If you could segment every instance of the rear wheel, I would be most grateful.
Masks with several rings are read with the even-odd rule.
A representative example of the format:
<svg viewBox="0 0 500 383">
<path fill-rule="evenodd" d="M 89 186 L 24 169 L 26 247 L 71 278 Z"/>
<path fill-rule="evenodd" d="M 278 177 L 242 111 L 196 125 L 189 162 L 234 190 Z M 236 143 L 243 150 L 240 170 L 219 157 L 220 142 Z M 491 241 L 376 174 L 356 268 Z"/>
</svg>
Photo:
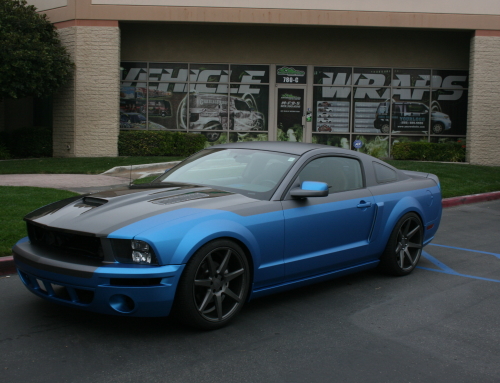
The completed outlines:
<svg viewBox="0 0 500 383">
<path fill-rule="evenodd" d="M 423 228 L 422 223 L 418 215 L 414 213 L 407 213 L 400 219 L 394 228 L 380 262 L 380 269 L 389 274 L 397 276 L 402 276 L 410 274 L 416 266 L 421 256 L 423 245 Z"/>
<path fill-rule="evenodd" d="M 241 309 L 247 297 L 249 288 L 249 266 L 243 251 L 236 243 L 228 240 L 216 240 L 209 243 L 198 250 L 188 263 L 179 282 L 175 305 L 177 317 L 183 322 L 195 327 L 208 330 L 218 329 L 228 324 Z"/>
</svg>

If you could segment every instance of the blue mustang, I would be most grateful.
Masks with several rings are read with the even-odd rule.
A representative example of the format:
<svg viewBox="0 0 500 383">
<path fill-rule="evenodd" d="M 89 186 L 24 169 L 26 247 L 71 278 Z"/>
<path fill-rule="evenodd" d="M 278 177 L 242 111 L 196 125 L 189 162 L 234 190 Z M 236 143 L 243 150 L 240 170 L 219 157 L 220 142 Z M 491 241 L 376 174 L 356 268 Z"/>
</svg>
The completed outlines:
<svg viewBox="0 0 500 383">
<path fill-rule="evenodd" d="M 174 313 L 186 323 L 205 329 L 219 328 L 231 321 L 247 301 L 261 296 L 376 267 L 388 273 L 401 276 L 412 272 L 420 258 L 423 247 L 432 240 L 439 226 L 442 211 L 439 179 L 433 174 L 401 171 L 377 159 L 357 152 L 320 145 L 282 142 L 251 142 L 220 145 L 200 151 L 150 183 L 126 188 L 70 198 L 41 208 L 26 216 L 28 235 L 13 247 L 14 258 L 22 281 L 31 292 L 50 301 L 96 312 L 129 316 L 165 316 Z"/>
</svg>

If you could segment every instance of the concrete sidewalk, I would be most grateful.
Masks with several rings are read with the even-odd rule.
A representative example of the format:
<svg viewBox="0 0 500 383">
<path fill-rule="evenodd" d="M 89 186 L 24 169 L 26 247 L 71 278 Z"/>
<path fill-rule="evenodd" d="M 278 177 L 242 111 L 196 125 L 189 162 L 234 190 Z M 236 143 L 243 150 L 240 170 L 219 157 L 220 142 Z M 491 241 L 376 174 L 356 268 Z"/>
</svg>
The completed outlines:
<svg viewBox="0 0 500 383">
<path fill-rule="evenodd" d="M 160 175 L 167 169 L 171 168 L 180 162 L 155 163 L 151 164 L 115 167 L 99 175 L 73 174 L 6 174 L 0 175 L 0 186 L 25 186 L 60 189 L 67 190 L 82 194 L 91 193 L 127 186 L 133 180 L 152 175 Z"/>
</svg>

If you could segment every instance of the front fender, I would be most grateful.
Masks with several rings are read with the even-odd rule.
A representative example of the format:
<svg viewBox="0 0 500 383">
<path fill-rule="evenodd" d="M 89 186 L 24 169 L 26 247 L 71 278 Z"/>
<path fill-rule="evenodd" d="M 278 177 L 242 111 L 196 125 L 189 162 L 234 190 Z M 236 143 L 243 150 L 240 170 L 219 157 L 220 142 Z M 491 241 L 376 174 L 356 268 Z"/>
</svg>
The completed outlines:
<svg viewBox="0 0 500 383">
<path fill-rule="evenodd" d="M 212 219 L 212 220 L 199 223 L 193 226 L 184 234 L 173 253 L 169 263 L 174 264 L 183 264 L 187 262 L 200 247 L 213 240 L 224 237 L 236 239 L 244 244 L 249 250 L 252 256 L 255 265 L 261 264 L 261 254 L 258 242 L 253 233 L 247 228 L 240 223 L 233 220 L 225 219 Z"/>
</svg>

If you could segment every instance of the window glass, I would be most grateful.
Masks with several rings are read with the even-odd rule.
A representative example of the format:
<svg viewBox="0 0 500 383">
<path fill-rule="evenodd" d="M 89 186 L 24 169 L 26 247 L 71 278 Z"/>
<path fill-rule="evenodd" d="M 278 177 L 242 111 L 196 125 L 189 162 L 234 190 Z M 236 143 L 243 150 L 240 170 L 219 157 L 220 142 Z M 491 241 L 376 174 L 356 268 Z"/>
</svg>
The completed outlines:
<svg viewBox="0 0 500 383">
<path fill-rule="evenodd" d="M 354 88 L 354 116 L 353 120 L 354 128 L 354 132 L 363 133 L 389 133 L 388 124 L 389 124 L 389 120 L 388 116 L 382 117 L 383 120 L 380 119 L 381 114 L 377 112 L 377 109 L 381 107 L 386 107 L 385 101 L 390 98 L 390 88 L 379 88 L 367 87 L 361 88 Z"/>
<path fill-rule="evenodd" d="M 432 88 L 440 88 L 457 89 L 468 88 L 469 72 L 465 70 L 432 70 Z"/>
<path fill-rule="evenodd" d="M 373 162 L 376 178 L 378 183 L 382 183 L 393 182 L 397 180 L 397 173 L 392 169 L 386 166 L 376 162 Z"/>
<path fill-rule="evenodd" d="M 387 68 L 354 68 L 353 81 L 353 85 L 362 86 L 373 86 L 377 87 L 390 86 L 391 84 L 391 69 Z"/>
<path fill-rule="evenodd" d="M 190 64 L 190 82 L 207 82 L 211 83 L 216 82 L 221 82 L 225 83 L 229 82 L 229 64 Z"/>
<path fill-rule="evenodd" d="M 352 81 L 352 67 L 314 67 L 314 84 L 329 85 L 338 86 L 351 85 Z"/>
<path fill-rule="evenodd" d="M 241 85 L 237 87 L 232 86 L 230 100 L 230 113 L 233 115 L 234 123 L 229 129 L 236 131 L 268 131 L 268 120 L 269 90 L 269 85 Z"/>
<path fill-rule="evenodd" d="M 165 183 L 173 182 L 209 186 L 239 193 L 260 199 L 268 199 L 272 194 L 295 161 L 298 156 L 274 152 L 240 149 L 220 149 L 218 150 L 204 150 L 191 157 L 179 167 L 167 173 L 155 181 Z"/>
<path fill-rule="evenodd" d="M 302 169 L 298 177 L 299 182 L 310 181 L 323 182 L 328 184 L 330 193 L 339 192 L 349 190 L 358 189 L 363 187 L 363 181 L 361 167 L 359 161 L 351 158 L 341 157 L 321 157 L 310 162 Z"/>
<path fill-rule="evenodd" d="M 350 87 L 314 87 L 314 103 L 315 109 L 314 111 L 313 132 L 349 132 L 350 108 Z"/>
<path fill-rule="evenodd" d="M 254 83 L 258 84 L 263 83 L 269 83 L 269 65 L 231 65 L 230 68 L 231 75 L 229 80 L 234 83 Z"/>
<path fill-rule="evenodd" d="M 140 82 L 144 83 L 139 86 L 146 86 L 145 84 L 147 80 L 147 63 L 141 62 L 122 62 L 120 68 L 121 80 L 129 82 L 127 86 L 135 85 L 131 83 Z"/>
<path fill-rule="evenodd" d="M 397 87 L 430 87 L 431 71 L 427 69 L 393 69 L 393 75 L 392 86 Z"/>
<path fill-rule="evenodd" d="M 188 79 L 188 63 L 151 63 L 149 66 L 149 81 L 155 81 L 178 82 L 186 82 Z"/>
</svg>

